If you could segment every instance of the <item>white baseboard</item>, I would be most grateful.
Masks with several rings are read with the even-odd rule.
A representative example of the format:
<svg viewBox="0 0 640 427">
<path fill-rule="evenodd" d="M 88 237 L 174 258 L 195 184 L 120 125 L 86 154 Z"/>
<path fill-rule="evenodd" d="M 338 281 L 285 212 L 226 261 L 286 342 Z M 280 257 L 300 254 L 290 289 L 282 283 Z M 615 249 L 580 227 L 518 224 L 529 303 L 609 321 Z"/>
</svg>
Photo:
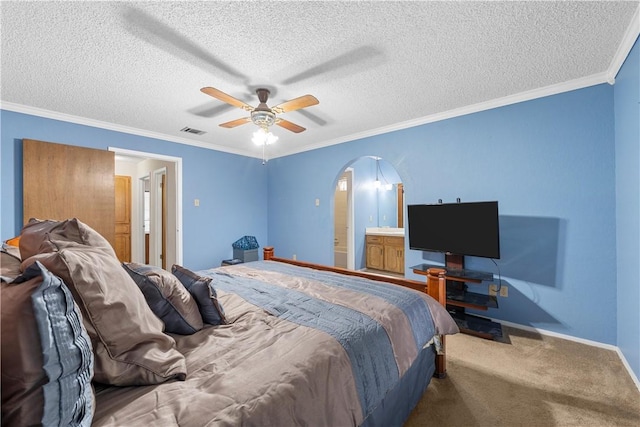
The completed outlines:
<svg viewBox="0 0 640 427">
<path fill-rule="evenodd" d="M 633 371 L 631 367 L 619 347 L 613 345 L 576 337 L 569 335 L 547 330 L 519 324 L 497 319 L 491 319 L 491 320 L 506 326 L 514 328 L 538 333 L 544 335 L 555 337 L 588 345 L 614 351 L 617 353 L 631 378 L 640 392 L 640 381 Z"/>
<path fill-rule="evenodd" d="M 618 354 L 623 364 L 624 365 L 635 384 L 638 389 L 639 391 L 640 389 L 640 382 L 638 378 L 634 373 L 632 369 L 621 350 L 617 347 L 616 346 L 616 351 Z"/>
</svg>

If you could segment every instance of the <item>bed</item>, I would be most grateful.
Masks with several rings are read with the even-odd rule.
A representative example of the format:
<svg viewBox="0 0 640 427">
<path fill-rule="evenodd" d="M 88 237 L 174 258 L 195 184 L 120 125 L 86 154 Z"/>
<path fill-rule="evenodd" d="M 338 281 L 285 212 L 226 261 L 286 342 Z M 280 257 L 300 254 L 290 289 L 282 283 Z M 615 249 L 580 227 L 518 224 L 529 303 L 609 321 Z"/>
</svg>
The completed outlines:
<svg viewBox="0 0 640 427">
<path fill-rule="evenodd" d="M 277 258 L 272 248 L 265 248 L 263 261 L 194 271 L 175 265 L 172 273 L 159 272 L 148 266 L 118 264 L 109 245 L 80 222 L 38 223 L 23 233 L 20 242 L 22 272 L 28 270 L 42 282 L 57 276 L 69 291 L 87 333 L 78 332 L 76 341 L 92 342 L 92 368 L 91 399 L 87 398 L 87 388 L 72 382 L 78 397 L 64 424 L 73 425 L 116 426 L 154 425 L 163 426 L 285 426 L 294 425 L 349 426 L 402 426 L 433 376 L 445 376 L 444 335 L 458 332 L 457 326 L 442 305 L 425 291 L 436 294 L 444 284 L 443 272 L 434 270 L 425 283 L 389 278 Z M 154 307 L 153 292 L 166 287 L 169 280 L 182 283 L 189 292 L 178 295 L 177 305 L 191 293 L 198 305 L 183 308 L 178 327 L 163 317 L 168 306 Z M 3 425 L 22 425 L 16 394 L 5 396 L 5 385 L 15 381 L 5 375 L 5 331 L 5 310 L 3 306 Z M 161 286 L 146 288 L 140 284 L 155 274 L 162 275 Z M 3 303 L 8 289 L 17 290 L 21 285 L 3 283 Z M 204 300 L 199 299 L 195 286 L 206 283 Z M 147 315 L 145 304 L 155 310 L 147 321 L 137 321 Z M 109 292 L 116 292 L 110 301 L 95 301 Z M 210 314 L 200 301 L 214 301 Z M 161 334 L 157 334 L 157 318 L 163 319 Z M 43 392 L 46 402 L 59 395 Z M 127 282 L 126 292 L 115 284 Z M 183 333 L 167 332 L 167 327 Z"/>
</svg>

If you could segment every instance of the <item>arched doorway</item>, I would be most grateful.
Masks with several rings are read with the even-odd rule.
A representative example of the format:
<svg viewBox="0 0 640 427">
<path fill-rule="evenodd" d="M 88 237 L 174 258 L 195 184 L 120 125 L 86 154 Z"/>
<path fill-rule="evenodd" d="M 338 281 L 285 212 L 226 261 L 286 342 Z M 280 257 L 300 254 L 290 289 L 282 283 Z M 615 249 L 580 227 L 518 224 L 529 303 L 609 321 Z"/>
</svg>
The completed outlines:
<svg viewBox="0 0 640 427">
<path fill-rule="evenodd" d="M 399 175 L 391 163 L 377 156 L 363 156 L 348 163 L 337 175 L 335 180 L 334 203 L 334 266 L 357 270 L 364 269 L 366 265 L 365 240 L 365 232 L 367 228 L 378 227 L 384 228 L 389 227 L 394 228 L 403 227 L 404 205 L 403 186 Z"/>
</svg>

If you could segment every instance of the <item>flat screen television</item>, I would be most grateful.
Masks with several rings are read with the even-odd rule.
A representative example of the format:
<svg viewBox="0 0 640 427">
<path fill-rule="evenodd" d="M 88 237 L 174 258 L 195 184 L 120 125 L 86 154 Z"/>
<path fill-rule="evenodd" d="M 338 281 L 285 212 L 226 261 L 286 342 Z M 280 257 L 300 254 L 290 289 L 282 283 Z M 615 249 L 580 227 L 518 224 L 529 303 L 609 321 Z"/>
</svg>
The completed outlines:
<svg viewBox="0 0 640 427">
<path fill-rule="evenodd" d="M 500 259 L 498 201 L 487 201 L 485 202 L 470 202 L 460 203 L 407 205 L 409 248 L 415 250 L 432 251 L 464 255 Z"/>
</svg>

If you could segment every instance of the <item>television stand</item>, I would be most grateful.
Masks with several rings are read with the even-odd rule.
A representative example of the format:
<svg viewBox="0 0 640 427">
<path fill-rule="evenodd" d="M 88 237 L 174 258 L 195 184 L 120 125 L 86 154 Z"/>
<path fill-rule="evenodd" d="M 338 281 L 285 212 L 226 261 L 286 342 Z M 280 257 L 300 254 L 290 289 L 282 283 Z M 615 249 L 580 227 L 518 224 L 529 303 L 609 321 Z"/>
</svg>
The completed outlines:
<svg viewBox="0 0 640 427">
<path fill-rule="evenodd" d="M 501 324 L 480 316 L 467 313 L 466 308 L 485 311 L 489 308 L 498 308 L 497 297 L 475 292 L 469 292 L 467 283 L 474 285 L 479 285 L 486 281 L 490 281 L 494 279 L 493 273 L 464 269 L 464 256 L 449 253 L 445 257 L 446 266 L 439 265 L 421 264 L 411 267 L 415 274 L 426 275 L 429 268 L 445 268 L 446 290 L 446 308 L 456 322 L 461 332 L 487 339 L 499 341 L 506 341 L 502 329 Z"/>
</svg>

